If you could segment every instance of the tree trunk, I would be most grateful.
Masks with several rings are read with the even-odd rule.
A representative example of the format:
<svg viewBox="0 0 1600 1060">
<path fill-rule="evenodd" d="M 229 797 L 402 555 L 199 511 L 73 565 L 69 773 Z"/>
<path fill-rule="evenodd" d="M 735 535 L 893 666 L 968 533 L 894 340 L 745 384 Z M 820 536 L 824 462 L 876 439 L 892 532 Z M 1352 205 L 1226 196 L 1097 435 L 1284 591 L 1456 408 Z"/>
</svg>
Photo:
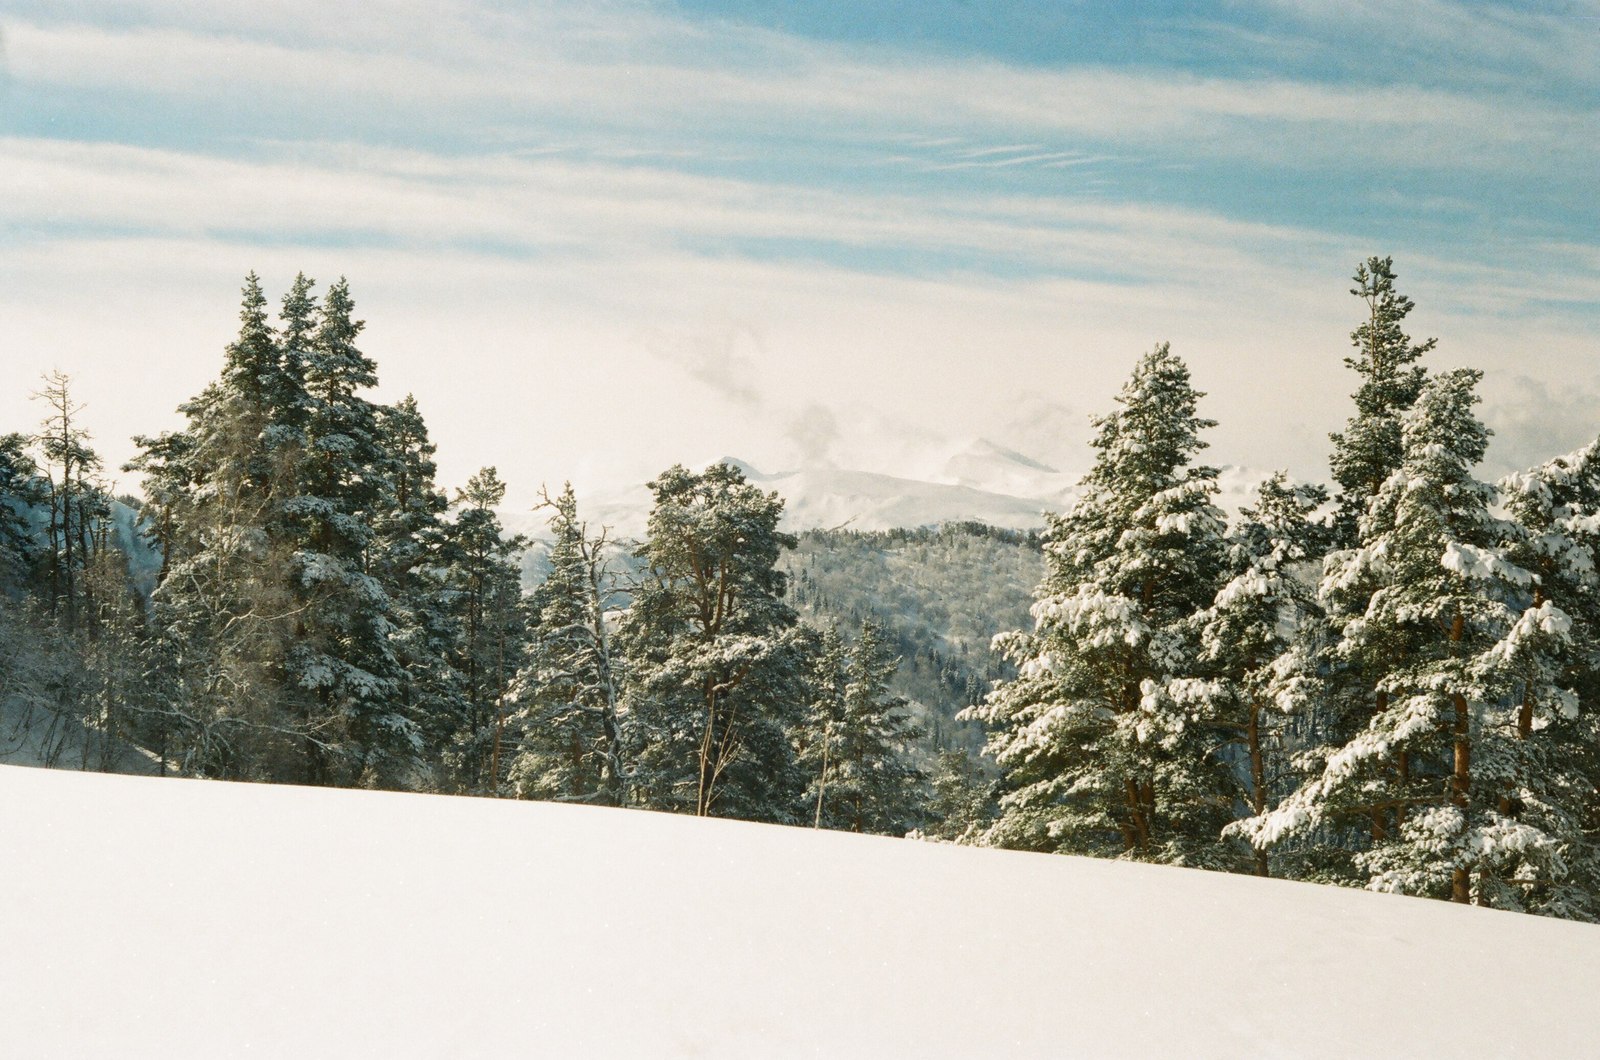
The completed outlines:
<svg viewBox="0 0 1600 1060">
<path fill-rule="evenodd" d="M 1248 738 L 1252 789 L 1252 809 L 1257 818 L 1265 813 L 1266 801 L 1263 754 L 1261 745 L 1259 724 L 1262 708 L 1260 702 L 1251 702 L 1247 734 Z M 1254 855 L 1256 875 L 1263 877 L 1271 876 L 1268 857 L 1265 851 L 1255 848 Z"/>
<path fill-rule="evenodd" d="M 1464 822 L 1468 811 L 1471 780 L 1470 712 L 1466 698 L 1458 692 L 1451 695 L 1454 708 L 1454 757 L 1451 784 L 1451 802 L 1462 810 Z M 1452 875 L 1452 902 L 1470 903 L 1470 886 L 1468 869 L 1458 867 Z M 1451 643 L 1460 643 L 1464 632 L 1464 616 L 1457 614 L 1451 628 Z"/>
<path fill-rule="evenodd" d="M 830 742 L 825 731 L 823 743 L 823 757 L 821 771 L 818 782 L 818 791 L 814 822 L 814 828 L 820 828 L 829 762 Z"/>
<path fill-rule="evenodd" d="M 1381 808 L 1375 808 L 1370 811 L 1371 823 L 1371 839 L 1374 845 L 1386 839 L 1388 834 L 1387 823 L 1384 812 Z M 1375 716 L 1383 714 L 1388 708 L 1388 694 L 1387 690 L 1380 689 L 1375 691 Z"/>
</svg>

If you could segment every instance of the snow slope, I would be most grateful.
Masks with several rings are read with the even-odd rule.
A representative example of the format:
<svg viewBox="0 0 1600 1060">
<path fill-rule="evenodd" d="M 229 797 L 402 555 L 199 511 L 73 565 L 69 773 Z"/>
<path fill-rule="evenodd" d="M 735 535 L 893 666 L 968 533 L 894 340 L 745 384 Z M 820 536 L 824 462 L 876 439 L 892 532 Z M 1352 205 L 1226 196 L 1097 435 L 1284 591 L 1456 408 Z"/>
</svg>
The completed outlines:
<svg viewBox="0 0 1600 1060">
<path fill-rule="evenodd" d="M 1600 1036 L 1592 979 L 1600 964 L 1600 929 L 1417 900 L 1174 869 L 980 850 L 597 808 L 122 777 L 0 767 L 0 1047 L 11 1056 L 734 1056 L 1593 1056 Z"/>
</svg>

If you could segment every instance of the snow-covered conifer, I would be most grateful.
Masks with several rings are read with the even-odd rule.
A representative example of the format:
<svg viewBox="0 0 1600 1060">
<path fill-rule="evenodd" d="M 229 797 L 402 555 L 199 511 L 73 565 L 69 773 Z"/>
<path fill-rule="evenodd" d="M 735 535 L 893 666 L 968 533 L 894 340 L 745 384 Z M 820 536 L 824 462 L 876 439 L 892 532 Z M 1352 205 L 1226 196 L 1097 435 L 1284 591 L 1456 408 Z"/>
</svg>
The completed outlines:
<svg viewBox="0 0 1600 1060">
<path fill-rule="evenodd" d="M 1600 441 L 1499 482 L 1504 507 L 1513 521 L 1509 545 L 1510 557 L 1534 575 L 1533 585 L 1513 602 L 1524 609 L 1500 655 L 1512 682 L 1517 754 L 1508 757 L 1520 767 L 1502 777 L 1502 813 L 1533 824 L 1556 838 L 1566 873 L 1552 876 L 1537 862 L 1507 865 L 1501 875 L 1506 882 L 1495 903 L 1588 920 L 1600 919 L 1600 859 L 1596 822 L 1600 820 L 1600 644 Z M 1562 630 L 1557 614 L 1570 620 Z"/>
<path fill-rule="evenodd" d="M 297 607 L 290 574 L 292 548 L 284 538 L 281 505 L 293 492 L 299 440 L 272 430 L 275 407 L 298 400 L 299 383 L 283 378 L 283 361 L 257 276 L 250 274 L 243 289 L 239 335 L 226 349 L 221 377 L 179 408 L 187 420 L 182 431 L 134 439 L 143 452 L 129 467 L 144 474 L 147 531 L 162 552 L 162 572 L 153 600 L 161 666 L 173 695 L 172 753 L 181 770 L 204 775 L 258 779 L 301 779 L 304 744 L 320 738 L 287 709 L 284 664 Z"/>
<path fill-rule="evenodd" d="M 447 757 L 458 790 L 498 794 L 506 777 L 504 758 L 510 749 L 505 732 L 507 690 L 524 661 L 527 619 L 517 559 L 527 544 L 521 537 L 505 537 L 495 508 L 503 501 L 507 487 L 492 466 L 476 472 L 455 496 L 456 518 L 446 527 L 445 564 L 441 572 L 449 608 L 457 628 L 450 659 L 462 691 L 462 710 Z"/>
<path fill-rule="evenodd" d="M 444 777 L 426 775 L 436 769 L 466 712 L 463 680 L 450 661 L 459 635 L 459 624 L 453 611 L 447 576 L 452 549 L 445 515 L 450 501 L 436 483 L 435 448 L 415 399 L 409 395 L 397 404 L 378 408 L 378 423 L 391 468 L 384 481 L 385 493 L 375 513 L 374 538 L 368 566 L 390 599 L 390 644 L 400 665 L 399 708 L 417 727 L 423 743 L 422 768 L 416 782 L 427 789 L 445 786 Z"/>
<path fill-rule="evenodd" d="M 646 806 L 712 816 L 778 821 L 794 821 L 803 783 L 795 766 L 788 734 L 803 701 L 807 677 L 795 612 L 784 599 L 786 575 L 775 567 L 781 550 L 795 546 L 795 538 L 778 530 L 782 499 L 748 483 L 739 469 L 720 462 L 698 474 L 676 465 L 650 483 L 655 498 L 647 539 L 637 554 L 647 565 L 621 632 L 628 672 L 628 738 L 635 763 L 636 797 Z"/>
<path fill-rule="evenodd" d="M 1551 682 L 1554 671 L 1543 662 L 1569 635 L 1570 617 L 1550 602 L 1524 607 L 1537 578 L 1505 544 L 1515 532 L 1490 511 L 1496 492 L 1471 474 L 1486 450 L 1488 431 L 1472 412 L 1479 372 L 1459 368 L 1430 380 L 1402 421 L 1403 461 L 1373 498 L 1360 524 L 1360 545 L 1328 556 L 1320 591 L 1337 637 L 1331 653 L 1349 681 L 1364 683 L 1368 696 L 1348 703 L 1344 742 L 1312 749 L 1303 757 L 1312 777 L 1277 807 L 1243 828 L 1258 846 L 1341 823 L 1368 821 L 1352 864 L 1371 888 L 1521 907 L 1525 887 L 1557 883 L 1569 873 L 1563 854 L 1570 808 L 1554 804 L 1539 759 L 1555 745 L 1518 732 L 1522 696 L 1531 689 L 1547 721 L 1569 709 L 1574 697 Z"/>
<path fill-rule="evenodd" d="M 888 685 L 899 663 L 886 642 L 881 627 L 868 620 L 854 643 L 846 646 L 835 629 L 825 630 L 813 662 L 814 692 L 805 715 L 795 734 L 800 763 L 811 781 L 803 802 L 813 826 L 900 836 L 915 827 L 922 814 L 928 777 L 908 759 L 909 747 L 919 734 L 907 713 L 905 699 L 892 694 Z"/>
<path fill-rule="evenodd" d="M 531 594 L 532 625 L 527 662 L 514 680 L 507 699 L 516 705 L 515 725 L 521 741 L 509 770 L 509 779 L 519 796 L 623 805 L 627 798 L 627 778 L 619 713 L 622 673 L 612 643 L 613 616 L 607 607 L 616 587 L 607 557 L 606 532 L 591 537 L 578 515 L 576 497 L 569 482 L 558 497 L 548 501 L 552 539 L 547 577 Z"/>
<path fill-rule="evenodd" d="M 10 595 L 20 592 L 33 566 L 38 548 L 31 529 L 28 513 L 44 500 L 46 493 L 35 462 L 28 450 L 28 440 L 23 434 L 0 434 L 0 595 Z"/>
<path fill-rule="evenodd" d="M 967 713 L 990 727 L 989 749 L 1005 775 L 1000 817 L 990 831 L 991 842 L 1015 847 L 1207 865 L 1233 864 L 1239 854 L 1219 837 L 1231 814 L 1238 787 L 1229 765 L 1217 752 L 1214 709 L 1204 698 L 1186 695 L 1171 682 L 1198 672 L 1194 616 L 1214 602 L 1223 569 L 1223 516 L 1212 503 L 1216 471 L 1190 462 L 1205 445 L 1199 433 L 1213 424 L 1195 413 L 1199 398 L 1184 364 L 1164 343 L 1142 359 L 1117 398 L 1120 407 L 1097 421 L 1096 458 L 1078 501 L 1065 516 L 1052 517 L 1046 540 L 1047 574 L 1033 609 L 1035 630 L 1003 635 L 996 641 L 1020 672 Z"/>
<path fill-rule="evenodd" d="M 1260 484 L 1256 507 L 1241 512 L 1241 523 L 1228 537 L 1227 578 L 1209 607 L 1194 616 L 1200 646 L 1197 674 L 1169 680 L 1166 693 L 1176 701 L 1203 703 L 1219 738 L 1237 756 L 1235 769 L 1244 776 L 1242 803 L 1251 815 L 1265 813 L 1280 769 L 1285 716 L 1301 708 L 1312 665 L 1304 647 L 1314 606 L 1314 579 L 1307 571 L 1319 558 L 1323 528 L 1311 519 L 1327 497 L 1322 487 L 1293 486 L 1282 472 Z M 1256 851 L 1253 865 L 1258 875 L 1271 875 L 1266 851 Z"/>
<path fill-rule="evenodd" d="M 1341 489 L 1336 527 L 1342 545 L 1354 544 L 1358 522 L 1370 500 L 1402 460 L 1400 417 L 1415 401 L 1427 376 L 1424 368 L 1414 362 L 1437 345 L 1435 338 L 1414 344 L 1402 328 L 1405 317 L 1415 308 L 1411 299 L 1396 292 L 1392 258 L 1371 257 L 1357 268 L 1351 293 L 1365 301 L 1369 315 L 1350 336 L 1358 354 L 1345 359 L 1346 365 L 1359 373 L 1363 380 L 1354 397 L 1357 410 L 1342 433 L 1333 434 L 1334 450 L 1329 464 Z"/>
<path fill-rule="evenodd" d="M 292 551 L 290 579 L 298 606 L 285 664 L 288 689 L 305 724 L 324 733 L 323 738 L 307 742 L 304 780 L 309 782 L 394 784 L 414 767 L 422 745 L 415 724 L 398 708 L 401 669 L 390 644 L 390 601 L 380 581 L 367 570 L 377 511 L 384 497 L 389 458 L 383 447 L 377 407 L 362 394 L 377 383 L 375 365 L 355 344 L 364 323 L 355 319 L 348 286 L 342 278 L 324 293 L 315 331 L 303 352 L 305 403 L 304 447 L 294 468 L 293 492 L 282 501 L 281 512 Z"/>
</svg>

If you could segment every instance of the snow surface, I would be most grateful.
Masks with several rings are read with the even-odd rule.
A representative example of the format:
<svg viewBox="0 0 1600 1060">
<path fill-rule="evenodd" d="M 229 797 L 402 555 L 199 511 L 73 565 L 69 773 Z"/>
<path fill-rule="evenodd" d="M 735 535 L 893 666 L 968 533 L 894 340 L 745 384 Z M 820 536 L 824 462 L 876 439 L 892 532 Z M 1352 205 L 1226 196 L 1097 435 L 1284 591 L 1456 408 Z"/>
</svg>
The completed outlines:
<svg viewBox="0 0 1600 1060">
<path fill-rule="evenodd" d="M 8 1055 L 595 1056 L 1593 1056 L 1600 1034 L 1592 977 L 1600 967 L 1600 928 L 1404 898 L 1177 869 L 994 851 L 588 807 L 140 778 L 0 767 L 0 1046 Z"/>
</svg>

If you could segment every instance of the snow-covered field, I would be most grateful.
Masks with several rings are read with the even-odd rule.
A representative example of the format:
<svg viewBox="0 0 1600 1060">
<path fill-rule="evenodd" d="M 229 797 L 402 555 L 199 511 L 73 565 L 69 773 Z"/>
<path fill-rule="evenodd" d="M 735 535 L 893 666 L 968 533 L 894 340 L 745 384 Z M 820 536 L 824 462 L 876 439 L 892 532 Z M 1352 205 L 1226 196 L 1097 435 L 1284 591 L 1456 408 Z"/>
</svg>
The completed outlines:
<svg viewBox="0 0 1600 1060">
<path fill-rule="evenodd" d="M 1593 1056 L 1600 1047 L 1600 928 L 1408 899 L 1182 870 L 980 850 L 597 808 L 111 776 L 0 766 L 0 1052 L 15 1056 L 1000 1056 Z"/>
</svg>

